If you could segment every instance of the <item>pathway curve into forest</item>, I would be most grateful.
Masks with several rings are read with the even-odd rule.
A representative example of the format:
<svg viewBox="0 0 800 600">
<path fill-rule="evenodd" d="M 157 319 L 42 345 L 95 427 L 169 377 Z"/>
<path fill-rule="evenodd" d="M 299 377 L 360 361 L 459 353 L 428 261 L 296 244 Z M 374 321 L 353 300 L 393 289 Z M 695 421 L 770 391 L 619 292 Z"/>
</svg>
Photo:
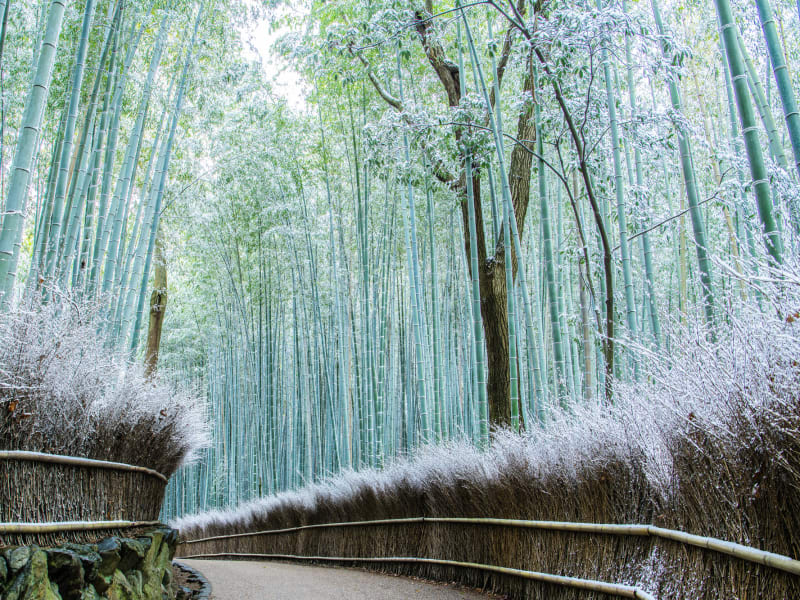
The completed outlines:
<svg viewBox="0 0 800 600">
<path fill-rule="evenodd" d="M 415 599 L 444 600 L 485 600 L 491 596 L 474 591 L 402 577 L 372 573 L 364 570 L 302 565 L 281 562 L 249 561 L 179 560 L 200 572 L 212 583 L 212 600 L 294 600 L 303 599 L 326 600 L 371 600 L 375 599 L 396 600 Z"/>
</svg>

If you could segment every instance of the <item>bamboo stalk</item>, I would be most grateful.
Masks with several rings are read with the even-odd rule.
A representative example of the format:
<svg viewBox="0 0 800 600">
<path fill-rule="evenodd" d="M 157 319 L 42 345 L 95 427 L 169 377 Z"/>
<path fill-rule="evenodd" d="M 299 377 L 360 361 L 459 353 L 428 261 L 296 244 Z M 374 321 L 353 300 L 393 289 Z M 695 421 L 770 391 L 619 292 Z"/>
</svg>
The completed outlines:
<svg viewBox="0 0 800 600">
<path fill-rule="evenodd" d="M 697 535 L 647 524 L 613 524 L 484 518 L 426 517 L 387 519 L 305 525 L 289 528 L 208 537 L 180 542 L 187 545 L 197 543 L 225 539 L 289 533 L 312 529 L 421 523 L 442 523 L 515 527 L 554 531 L 625 536 L 654 537 L 669 540 L 688 545 L 711 550 L 753 563 L 784 571 L 796 575 L 800 575 L 800 561 L 790 557 L 715 538 Z"/>
<path fill-rule="evenodd" d="M 34 74 L 25 104 L 21 127 L 9 178 L 8 191 L 5 200 L 3 225 L 0 231 L 0 292 L 4 306 L 8 306 L 16 275 L 23 234 L 29 183 L 34 162 L 36 145 L 49 93 L 59 37 L 62 25 L 66 2 L 62 0 L 52 0 L 47 17 L 47 24 L 41 49 Z"/>
<path fill-rule="evenodd" d="M 57 464 L 63 464 L 75 466 L 82 466 L 139 472 L 148 474 L 161 479 L 166 483 L 169 479 L 162 474 L 156 471 L 145 467 L 116 462 L 85 458 L 26 451 L 2 450 L 0 453 L 0 460 L 15 460 Z"/>
<path fill-rule="evenodd" d="M 71 531 L 82 531 L 129 528 L 151 526 L 164 525 L 159 521 L 132 521 L 119 520 L 115 521 L 76 521 L 33 523 L 0 523 L 0 533 L 5 534 L 38 534 Z"/>
<path fill-rule="evenodd" d="M 800 561 L 778 554 L 753 548 L 740 544 L 723 540 L 691 534 L 650 525 L 647 530 L 651 536 L 667 539 L 688 545 L 712 550 L 750 562 L 777 569 L 796 575 L 800 575 Z"/>
<path fill-rule="evenodd" d="M 769 0 L 755 0 L 764 35 L 767 48 L 781 101 L 797 170 L 800 171 L 800 114 L 798 110 L 797 103 L 791 83 L 785 58 L 778 37 L 772 10 Z"/>
<path fill-rule="evenodd" d="M 780 233 L 774 217 L 768 175 L 756 128 L 753 107 L 746 83 L 747 76 L 743 56 L 740 51 L 743 47 L 739 41 L 738 30 L 735 25 L 729 0 L 715 0 L 715 4 L 725 51 L 723 58 L 727 63 L 730 70 L 734 94 L 742 127 L 742 131 L 752 179 L 752 186 L 761 222 L 765 246 L 775 265 L 782 264 L 782 242 Z M 781 148 L 777 145 L 776 151 Z"/>
<path fill-rule="evenodd" d="M 464 169 L 465 177 L 466 199 L 468 211 L 469 248 L 470 302 L 472 317 L 472 325 L 471 352 L 474 356 L 475 386 L 477 394 L 479 434 L 481 444 L 488 444 L 488 402 L 486 385 L 484 335 L 481 313 L 481 301 L 478 252 L 477 245 L 477 224 L 474 200 L 472 152 L 467 148 L 465 152 L 465 164 Z M 459 65 L 459 78 L 462 98 L 466 91 L 466 81 L 461 40 L 461 29 L 460 22 L 458 27 Z"/>
</svg>

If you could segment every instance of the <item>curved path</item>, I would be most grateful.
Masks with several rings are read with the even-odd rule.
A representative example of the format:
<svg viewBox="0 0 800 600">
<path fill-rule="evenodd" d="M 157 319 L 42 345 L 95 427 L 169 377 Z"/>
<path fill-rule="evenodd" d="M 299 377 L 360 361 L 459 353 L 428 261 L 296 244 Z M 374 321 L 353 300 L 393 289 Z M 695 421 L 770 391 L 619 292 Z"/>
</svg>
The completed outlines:
<svg viewBox="0 0 800 600">
<path fill-rule="evenodd" d="M 201 572 L 212 584 L 212 600 L 296 600 L 303 599 L 326 600 L 395 600 L 418 599 L 441 600 L 485 600 L 492 597 L 478 592 L 388 575 L 383 575 L 355 569 L 321 567 L 280 562 L 250 561 L 178 560 Z"/>
</svg>

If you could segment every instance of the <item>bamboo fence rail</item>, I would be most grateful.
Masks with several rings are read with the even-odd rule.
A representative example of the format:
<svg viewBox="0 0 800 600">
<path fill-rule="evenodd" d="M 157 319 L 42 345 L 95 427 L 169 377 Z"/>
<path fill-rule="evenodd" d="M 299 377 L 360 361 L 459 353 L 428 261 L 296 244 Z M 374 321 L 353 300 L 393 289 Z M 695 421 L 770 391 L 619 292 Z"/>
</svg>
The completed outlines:
<svg viewBox="0 0 800 600">
<path fill-rule="evenodd" d="M 38 523 L 0 523 L 0 534 L 22 534 L 55 533 L 74 531 L 89 531 L 113 529 L 122 529 L 163 525 L 160 521 L 132 521 L 117 520 L 113 521 L 73 521 Z"/>
<path fill-rule="evenodd" d="M 800 562 L 790 557 L 715 538 L 701 536 L 645 524 L 605 524 L 484 518 L 417 517 L 413 518 L 392 519 L 304 525 L 289 528 L 215 536 L 183 541 L 181 545 L 198 543 L 216 540 L 265 535 L 275 535 L 313 529 L 419 523 L 445 523 L 517 527 L 543 530 L 624 536 L 656 537 L 721 553 L 752 563 L 783 571 L 795 575 L 800 575 Z"/>
<path fill-rule="evenodd" d="M 152 469 L 123 463 L 46 453 L 15 450 L 0 450 L 0 546 L 29 544 L 50 545 L 66 542 L 84 543 L 95 539 L 97 531 L 113 532 L 157 524 L 168 477 Z"/>
<path fill-rule="evenodd" d="M 162 474 L 156 471 L 145 467 L 116 462 L 61 455 L 24 451 L 16 451 L 2 450 L 0 453 L 0 460 L 20 460 L 45 463 L 79 466 L 145 473 L 160 479 L 166 483 L 169 479 Z"/>
</svg>

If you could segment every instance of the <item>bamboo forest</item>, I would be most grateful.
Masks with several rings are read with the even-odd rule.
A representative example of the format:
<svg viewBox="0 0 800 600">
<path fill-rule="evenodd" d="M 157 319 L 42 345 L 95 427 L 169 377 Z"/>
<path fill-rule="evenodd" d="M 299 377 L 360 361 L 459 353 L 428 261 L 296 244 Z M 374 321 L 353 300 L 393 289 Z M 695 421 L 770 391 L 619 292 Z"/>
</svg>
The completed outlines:
<svg viewBox="0 0 800 600">
<path fill-rule="evenodd" d="M 561 550 L 529 549 L 521 536 L 495 556 L 471 533 L 461 556 L 449 555 L 467 533 L 443 533 L 433 565 L 368 567 L 467 584 L 513 598 L 554 598 L 549 588 L 505 575 L 454 575 L 461 561 L 628 584 L 634 598 L 791 598 L 800 593 L 800 329 L 800 0 L 0 0 L 0 449 L 139 465 L 169 480 L 151 516 L 180 531 L 183 556 L 332 554 L 326 545 L 224 546 L 206 541 L 267 529 L 386 519 L 531 519 L 550 522 L 633 525 L 679 530 L 669 542 L 602 539 L 595 556 L 577 533 L 546 534 Z M 368 539 L 398 544 L 415 533 L 324 533 L 365 561 Z M 767 558 L 751 573 L 724 555 L 778 554 L 786 569 Z M 718 555 L 697 547 L 680 554 L 681 535 L 720 540 Z M 35 521 L 86 521 L 86 515 L 48 516 Z M 420 556 L 395 545 L 388 556 Z M 491 529 L 498 536 L 543 535 Z"/>
</svg>

